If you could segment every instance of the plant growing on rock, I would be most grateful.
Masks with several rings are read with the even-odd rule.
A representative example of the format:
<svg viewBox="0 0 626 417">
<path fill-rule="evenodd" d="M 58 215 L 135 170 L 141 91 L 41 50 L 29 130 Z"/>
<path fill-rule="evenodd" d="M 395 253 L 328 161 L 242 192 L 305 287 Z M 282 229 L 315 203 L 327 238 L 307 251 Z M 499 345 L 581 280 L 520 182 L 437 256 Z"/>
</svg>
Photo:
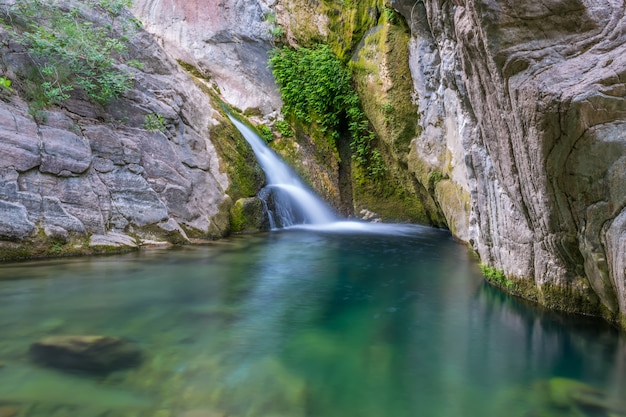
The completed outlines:
<svg viewBox="0 0 626 417">
<path fill-rule="evenodd" d="M 21 0 L 12 5 L 0 5 L 0 20 L 12 29 L 14 38 L 24 46 L 32 64 L 32 71 L 25 76 L 25 88 L 29 96 L 32 110 L 38 110 L 67 99 L 73 90 L 82 89 L 91 100 L 103 104 L 117 97 L 132 86 L 132 75 L 119 66 L 118 62 L 127 51 L 128 35 L 135 27 L 136 23 L 129 16 L 122 16 L 125 8 L 131 4 L 131 0 L 84 0 L 78 7 L 59 0 Z M 85 16 L 93 16 L 94 12 L 98 13 L 99 19 L 89 19 Z"/>
<path fill-rule="evenodd" d="M 501 287 L 508 288 L 512 288 L 514 284 L 511 280 L 508 279 L 503 271 L 487 265 L 485 264 L 481 264 L 480 267 L 483 274 L 488 281 L 497 285 Z"/>
<path fill-rule="evenodd" d="M 353 159 L 365 169 L 369 176 L 375 178 L 386 170 L 382 157 L 371 145 L 376 135 L 370 128 L 369 122 L 362 109 L 359 97 L 353 87 L 350 71 L 332 51 L 328 45 L 321 44 L 312 49 L 301 47 L 295 49 L 287 47 L 272 50 L 269 62 L 279 86 L 284 103 L 283 112 L 305 123 L 317 123 L 335 147 L 343 126 L 347 126 L 351 138 L 350 143 Z"/>
<path fill-rule="evenodd" d="M 273 134 L 271 130 L 267 125 L 262 124 L 257 126 L 257 129 L 260 135 L 266 143 L 268 143 L 272 141 L 274 137 L 273 138 Z"/>
<path fill-rule="evenodd" d="M 144 128 L 149 131 L 159 131 L 165 133 L 167 129 L 165 118 L 161 114 L 155 113 L 147 114 L 144 118 Z"/>
</svg>

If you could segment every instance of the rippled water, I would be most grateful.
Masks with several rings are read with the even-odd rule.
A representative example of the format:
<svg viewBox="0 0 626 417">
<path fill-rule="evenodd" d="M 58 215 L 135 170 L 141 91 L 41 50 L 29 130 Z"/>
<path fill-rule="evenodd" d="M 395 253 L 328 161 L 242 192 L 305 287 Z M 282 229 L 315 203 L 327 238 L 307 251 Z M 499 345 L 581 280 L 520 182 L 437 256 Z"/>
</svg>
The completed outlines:
<svg viewBox="0 0 626 417">
<path fill-rule="evenodd" d="M 291 230 L 232 238 L 209 245 L 166 250 L 147 250 L 125 255 L 16 263 L 0 265 L 0 409 L 24 416 L 277 417 L 600 416 L 621 415 L 626 375 L 625 342 L 618 332 L 595 320 L 549 313 L 504 295 L 484 283 L 472 255 L 445 232 L 421 227 L 363 229 L 352 223 L 337 230 Z M 30 342 L 55 334 L 102 334 L 126 337 L 142 346 L 147 358 L 139 368 L 114 373 L 104 378 L 67 374 L 34 366 L 27 353 Z"/>
</svg>

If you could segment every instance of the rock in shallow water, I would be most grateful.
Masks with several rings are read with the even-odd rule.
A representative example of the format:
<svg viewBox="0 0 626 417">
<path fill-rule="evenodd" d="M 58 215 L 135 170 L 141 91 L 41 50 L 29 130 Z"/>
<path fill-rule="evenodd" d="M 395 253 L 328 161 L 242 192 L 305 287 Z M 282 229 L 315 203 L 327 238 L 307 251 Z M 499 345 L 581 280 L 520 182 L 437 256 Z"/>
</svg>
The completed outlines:
<svg viewBox="0 0 626 417">
<path fill-rule="evenodd" d="M 108 373 L 116 370 L 134 367 L 140 364 L 142 357 L 142 353 L 138 346 L 121 338 L 106 336 L 50 336 L 33 343 L 30 348 L 30 354 L 37 363 L 62 370 L 79 371 L 94 373 Z"/>
</svg>

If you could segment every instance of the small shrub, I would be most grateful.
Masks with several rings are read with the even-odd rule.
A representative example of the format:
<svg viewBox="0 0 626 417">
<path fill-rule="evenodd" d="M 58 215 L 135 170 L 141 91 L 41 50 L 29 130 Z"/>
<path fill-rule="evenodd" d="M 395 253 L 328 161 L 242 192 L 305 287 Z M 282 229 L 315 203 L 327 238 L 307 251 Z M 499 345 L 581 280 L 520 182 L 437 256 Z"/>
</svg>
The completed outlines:
<svg viewBox="0 0 626 417">
<path fill-rule="evenodd" d="M 167 129 L 164 117 L 160 114 L 156 113 L 147 114 L 144 119 L 144 128 L 149 131 L 159 131 L 165 133 Z"/>
<path fill-rule="evenodd" d="M 290 125 L 287 121 L 283 120 L 279 120 L 274 123 L 274 126 L 279 133 L 284 137 L 292 137 L 293 135 L 293 131 Z"/>
<path fill-rule="evenodd" d="M 270 27 L 269 31 L 273 38 L 275 39 L 279 39 L 285 35 L 285 30 L 281 27 L 278 25 L 275 14 L 271 13 L 269 13 L 265 15 L 265 22 L 269 23 Z"/>
<path fill-rule="evenodd" d="M 428 184 L 429 190 L 433 191 L 438 183 L 445 178 L 442 172 L 436 169 L 435 170 L 431 171 L 429 175 L 428 176 Z"/>
<path fill-rule="evenodd" d="M 385 7 L 384 9 L 384 13 L 385 19 L 388 23 L 393 24 L 397 23 L 396 22 L 396 14 L 395 10 L 389 7 Z"/>
<path fill-rule="evenodd" d="M 11 80 L 10 80 L 5 77 L 0 77 L 0 88 L 4 89 L 8 91 L 12 92 L 11 84 Z"/>
<path fill-rule="evenodd" d="M 139 69 L 143 69 L 144 67 L 144 63 L 136 59 L 133 59 L 128 61 L 127 60 L 126 64 L 131 67 Z"/>
<path fill-rule="evenodd" d="M 75 6 L 68 7 L 67 3 L 57 0 L 21 0 L 13 4 L 0 4 L 0 21 L 12 27 L 15 40 L 24 45 L 34 70 L 25 76 L 26 90 L 35 112 L 53 104 L 59 103 L 70 97 L 69 93 L 76 89 L 82 89 L 92 101 L 104 104 L 115 98 L 132 87 L 132 75 L 118 68 L 117 63 L 127 50 L 128 36 L 132 21 L 129 17 L 120 25 L 122 33 L 113 31 L 113 24 L 127 6 L 131 5 L 131 0 L 86 0 Z M 94 22 L 86 20 L 88 9 L 96 9 L 110 18 L 110 22 Z"/>
<path fill-rule="evenodd" d="M 273 136 L 271 129 L 267 126 L 263 124 L 257 126 L 257 129 L 259 132 L 260 137 L 263 138 L 266 143 L 268 143 L 272 141 L 274 137 Z"/>
<path fill-rule="evenodd" d="M 513 287 L 514 283 L 506 277 L 504 271 L 492 267 L 485 264 L 481 264 L 480 267 L 483 274 L 488 281 L 502 287 L 509 289 Z"/>
</svg>

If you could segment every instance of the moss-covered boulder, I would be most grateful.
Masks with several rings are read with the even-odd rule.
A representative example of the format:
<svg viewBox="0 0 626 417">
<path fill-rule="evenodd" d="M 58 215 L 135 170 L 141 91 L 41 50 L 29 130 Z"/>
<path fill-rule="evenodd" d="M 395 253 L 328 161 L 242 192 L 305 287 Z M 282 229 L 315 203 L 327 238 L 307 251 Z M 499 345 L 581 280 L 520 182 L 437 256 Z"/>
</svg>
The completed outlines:
<svg viewBox="0 0 626 417">
<path fill-rule="evenodd" d="M 250 197 L 246 198 L 242 198 L 237 200 L 230 211 L 230 223 L 232 232 L 250 232 L 269 229 L 269 224 L 266 210 L 262 200 L 257 197 Z"/>
</svg>

